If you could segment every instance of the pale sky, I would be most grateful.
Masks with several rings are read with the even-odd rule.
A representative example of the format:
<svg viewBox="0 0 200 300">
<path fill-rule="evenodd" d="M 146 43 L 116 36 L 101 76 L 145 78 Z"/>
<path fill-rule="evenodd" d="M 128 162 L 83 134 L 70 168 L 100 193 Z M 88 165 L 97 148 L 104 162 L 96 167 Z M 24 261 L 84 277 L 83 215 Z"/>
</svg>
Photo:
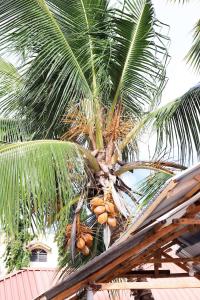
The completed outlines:
<svg viewBox="0 0 200 300">
<path fill-rule="evenodd" d="M 200 81 L 200 75 L 195 74 L 194 70 L 186 64 L 184 58 L 192 44 L 192 30 L 195 24 L 200 18 L 200 0 L 190 0 L 190 2 L 183 5 L 179 4 L 175 4 L 171 1 L 165 0 L 153 0 L 156 12 L 156 15 L 159 20 L 169 25 L 170 27 L 169 36 L 171 40 L 169 49 L 169 53 L 171 57 L 167 70 L 168 82 L 163 93 L 162 104 L 172 100 L 186 92 L 189 88 L 193 86 Z"/>
</svg>

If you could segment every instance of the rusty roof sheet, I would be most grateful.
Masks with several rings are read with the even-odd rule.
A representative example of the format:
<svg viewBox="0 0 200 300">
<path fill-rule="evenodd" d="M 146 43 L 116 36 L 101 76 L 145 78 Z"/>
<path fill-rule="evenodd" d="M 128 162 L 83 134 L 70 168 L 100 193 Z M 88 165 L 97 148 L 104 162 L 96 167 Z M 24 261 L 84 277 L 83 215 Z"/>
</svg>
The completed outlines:
<svg viewBox="0 0 200 300">
<path fill-rule="evenodd" d="M 54 279 L 55 269 L 34 269 L 28 268 L 10 274 L 0 279 L 0 300 L 32 300 L 52 287 L 52 283 Z"/>
</svg>

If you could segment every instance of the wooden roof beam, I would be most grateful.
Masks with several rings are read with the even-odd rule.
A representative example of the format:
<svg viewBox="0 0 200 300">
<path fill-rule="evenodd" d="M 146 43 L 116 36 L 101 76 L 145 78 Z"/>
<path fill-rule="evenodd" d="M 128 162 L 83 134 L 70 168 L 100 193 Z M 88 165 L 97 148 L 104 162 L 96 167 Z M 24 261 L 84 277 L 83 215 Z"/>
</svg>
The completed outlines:
<svg viewBox="0 0 200 300">
<path fill-rule="evenodd" d="M 157 251 L 163 246 L 162 251 L 163 251 L 172 246 L 174 242 L 174 239 L 176 243 L 177 236 L 178 237 L 187 232 L 188 228 L 186 226 L 182 228 L 181 229 L 177 227 L 172 230 L 172 231 L 167 233 L 161 237 L 157 239 L 153 245 L 152 245 L 145 251 L 139 256 L 133 258 L 131 257 L 122 264 L 119 264 L 115 266 L 116 267 L 110 269 L 109 273 L 108 273 L 102 277 L 101 276 L 101 281 L 109 281 L 120 276 L 128 271 L 130 271 L 134 268 L 141 264 L 141 260 L 143 260 L 142 264 L 146 263 L 145 262 L 145 259 L 148 259 L 152 257 L 155 253 Z"/>
<path fill-rule="evenodd" d="M 200 219 L 188 218 L 181 218 L 179 219 L 173 219 L 172 222 L 174 224 L 179 224 L 194 225 L 200 225 Z"/>
<path fill-rule="evenodd" d="M 160 258 L 155 258 L 145 261 L 145 265 L 147 263 L 157 264 L 162 263 L 184 263 L 191 262 L 200 263 L 200 256 L 196 257 L 184 258 L 172 258 L 174 257 L 168 258 L 164 258 L 158 259 Z M 144 263 L 143 259 L 142 261 L 141 259 L 141 263 Z"/>
<path fill-rule="evenodd" d="M 159 282 L 158 281 L 146 282 L 132 282 L 104 283 L 96 283 L 98 287 L 101 286 L 101 290 L 129 290 L 148 289 L 174 289 L 193 288 L 200 288 L 200 281 L 194 282 L 196 281 L 174 281 L 176 280 L 168 282 L 170 281 Z"/>
<path fill-rule="evenodd" d="M 141 270 L 144 272 L 142 273 L 138 271 L 140 270 L 136 271 L 129 272 L 119 277 L 120 278 L 134 279 L 138 278 L 169 278 L 188 277 L 190 276 L 189 273 L 170 273 L 170 270 L 159 270 L 159 276 L 157 277 L 155 275 L 154 270 L 150 270 L 152 271 L 150 273 L 149 270 Z"/>
<path fill-rule="evenodd" d="M 189 269 L 184 263 L 176 262 L 175 263 L 176 265 L 181 268 L 188 273 L 189 273 Z M 161 254 L 167 258 L 172 258 L 170 255 L 164 252 Z M 196 273 L 195 272 L 194 277 L 195 277 L 200 280 L 200 274 Z"/>
</svg>

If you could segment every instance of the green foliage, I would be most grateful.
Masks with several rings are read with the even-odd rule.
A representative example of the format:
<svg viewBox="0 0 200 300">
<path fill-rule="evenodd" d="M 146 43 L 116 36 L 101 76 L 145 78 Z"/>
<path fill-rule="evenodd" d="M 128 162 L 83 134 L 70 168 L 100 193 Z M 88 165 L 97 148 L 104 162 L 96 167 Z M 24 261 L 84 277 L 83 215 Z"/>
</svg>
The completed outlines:
<svg viewBox="0 0 200 300">
<path fill-rule="evenodd" d="M 24 88 L 19 96 L 0 103 L 0 108 L 12 114 L 15 106 L 15 112 L 21 113 L 23 117 L 27 118 L 36 132 L 42 137 L 59 135 L 61 119 L 70 106 L 85 98 L 106 103 L 106 107 L 112 105 L 112 110 L 120 99 L 133 114 L 137 116 L 143 113 L 144 105 L 154 103 L 159 95 L 165 81 L 165 70 L 167 54 L 165 45 L 168 40 L 166 36 L 160 33 L 161 25 L 155 18 L 153 6 L 150 0 L 125 1 L 124 6 L 118 9 L 108 5 L 110 1 L 102 0 L 95 1 L 81 0 L 70 1 L 50 0 L 46 1 L 42 0 L 9 0 L 1 4 L 0 24 L 1 45 L 0 49 L 6 47 L 17 53 L 21 50 L 27 49 L 29 55 L 25 62 L 25 66 L 22 70 Z"/>
<path fill-rule="evenodd" d="M 18 270 L 29 266 L 30 260 L 30 251 L 26 248 L 29 242 L 33 239 L 33 235 L 32 235 L 28 232 L 24 226 L 22 220 L 19 225 L 18 232 L 15 236 L 11 238 L 7 237 L 6 242 L 6 249 L 4 254 L 7 271 L 7 273 L 9 273 L 15 270 Z"/>
<path fill-rule="evenodd" d="M 189 62 L 198 73 L 200 73 L 200 20 L 198 20 L 194 27 L 193 34 L 193 44 L 186 57 L 188 63 Z M 172 2 L 177 2 L 183 4 L 190 2 L 192 2 L 189 0 L 169 0 Z"/>
<path fill-rule="evenodd" d="M 193 39 L 193 43 L 191 48 L 187 55 L 187 60 L 194 68 L 198 73 L 199 75 L 200 71 L 200 19 L 199 19 L 194 28 Z"/>
<path fill-rule="evenodd" d="M 0 119 L 0 145 L 3 144 L 19 142 L 29 139 L 27 126 L 21 121 L 17 119 L 1 118 Z"/>
<path fill-rule="evenodd" d="M 181 97 L 174 101 L 156 110 L 150 116 L 150 120 L 153 120 L 153 125 L 157 132 L 157 140 L 156 146 L 159 153 L 162 149 L 167 149 L 170 153 L 173 151 L 175 152 L 178 159 L 182 162 L 187 162 L 192 161 L 194 155 L 200 158 L 200 104 L 200 86 L 197 85 L 186 93 Z"/>
<path fill-rule="evenodd" d="M 67 246 L 66 236 L 65 235 L 66 225 L 65 223 L 62 227 L 60 226 L 59 230 L 58 230 L 56 235 L 55 240 L 57 244 L 58 250 L 58 264 L 59 268 L 62 268 L 66 266 L 71 259 L 71 254 L 68 247 Z"/>
<path fill-rule="evenodd" d="M 17 113 L 16 109 L 18 106 L 17 104 L 19 99 L 18 97 L 21 92 L 23 85 L 23 80 L 17 69 L 10 63 L 5 60 L 1 57 L 0 58 L 0 92 L 1 104 L 0 113 L 5 115 L 3 116 L 7 116 L 8 111 L 7 108 L 7 100 L 10 103 L 9 112 L 12 110 L 13 111 L 12 116 Z"/>
<path fill-rule="evenodd" d="M 26 244 L 21 240 L 21 236 L 19 236 L 19 240 L 14 239 L 10 240 L 7 241 L 6 252 L 5 251 L 6 260 L 5 258 L 7 271 L 9 273 L 15 270 L 19 270 L 25 267 L 28 267 L 30 262 L 30 252 L 26 249 L 24 249 L 24 248 Z"/>
<path fill-rule="evenodd" d="M 143 196 L 140 201 L 140 208 L 149 204 L 155 196 L 159 191 L 173 175 L 168 174 L 160 172 L 155 172 L 151 174 L 148 177 L 141 181 L 138 185 L 138 190 Z"/>
<path fill-rule="evenodd" d="M 12 92 L 16 92 L 18 88 L 21 83 L 22 79 L 18 71 L 13 65 L 2 58 L 0 56 L 0 97 L 6 96 L 7 94 Z"/>
<path fill-rule="evenodd" d="M 136 116 L 143 113 L 145 105 L 149 104 L 153 106 L 154 102 L 156 103 L 165 83 L 165 61 L 167 58 L 167 53 L 165 45 L 168 41 L 166 36 L 160 34 L 159 31 L 161 25 L 155 18 L 153 6 L 151 1 L 143 1 L 139 0 L 133 1 L 128 0 L 123 2 L 123 11 L 120 10 L 115 12 L 113 19 L 114 36 L 112 60 L 110 70 L 113 83 L 114 96 L 113 105 L 113 110 L 120 97 L 125 105 L 134 112 Z"/>
<path fill-rule="evenodd" d="M 80 191 L 82 185 L 85 181 L 84 170 L 84 163 L 75 145 L 69 142 L 42 140 L 44 141 L 35 141 L 20 143 L 12 145 L 8 145 L 0 150 L 0 176 L 1 180 L 0 189 L 1 198 L 0 205 L 0 218 L 2 223 L 6 224 L 6 229 L 10 232 L 15 232 L 20 218 L 21 214 L 29 216 L 24 221 L 27 228 L 31 226 L 32 219 L 35 219 L 35 226 L 42 231 L 48 224 L 48 217 L 54 215 L 58 205 L 66 205 L 70 199 Z M 12 181 L 12 189 L 10 184 Z"/>
</svg>

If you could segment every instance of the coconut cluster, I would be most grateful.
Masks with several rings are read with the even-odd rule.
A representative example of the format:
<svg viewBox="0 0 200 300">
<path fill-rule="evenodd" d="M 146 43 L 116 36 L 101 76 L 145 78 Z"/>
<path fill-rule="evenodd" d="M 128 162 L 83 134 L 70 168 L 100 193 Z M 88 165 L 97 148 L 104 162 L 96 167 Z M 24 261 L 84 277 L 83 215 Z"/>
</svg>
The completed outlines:
<svg viewBox="0 0 200 300">
<path fill-rule="evenodd" d="M 98 223 L 102 224 L 106 224 L 106 223 L 111 227 L 113 228 L 116 227 L 117 223 L 116 217 L 117 215 L 116 208 L 113 202 L 112 194 L 110 192 L 103 197 L 94 197 L 90 202 L 91 209 L 96 215 Z"/>
<path fill-rule="evenodd" d="M 76 236 L 76 246 L 77 250 L 83 254 L 84 256 L 88 256 L 90 252 L 90 249 L 93 243 L 93 240 L 92 231 L 90 228 L 83 224 L 79 224 L 77 227 Z M 66 236 L 68 243 L 67 241 L 68 247 L 71 243 L 71 237 L 72 225 L 70 224 L 69 223 L 66 227 Z"/>
</svg>

